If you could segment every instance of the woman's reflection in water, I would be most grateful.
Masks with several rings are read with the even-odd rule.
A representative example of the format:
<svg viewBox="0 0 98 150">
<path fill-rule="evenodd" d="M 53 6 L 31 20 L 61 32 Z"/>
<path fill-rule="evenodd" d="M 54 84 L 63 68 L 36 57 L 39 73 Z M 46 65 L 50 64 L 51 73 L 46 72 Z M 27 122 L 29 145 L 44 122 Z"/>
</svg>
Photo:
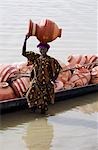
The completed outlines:
<svg viewBox="0 0 98 150">
<path fill-rule="evenodd" d="M 53 136 L 53 129 L 52 125 L 48 124 L 47 119 L 48 118 L 46 118 L 42 117 L 44 118 L 39 118 L 34 120 L 29 123 L 28 122 L 27 131 L 24 136 L 23 139 L 24 140 L 26 145 L 27 145 L 28 150 L 49 150 L 51 145 L 51 143 Z"/>
<path fill-rule="evenodd" d="M 94 102 L 91 104 L 87 104 L 81 107 L 79 106 L 75 109 L 77 109 L 82 112 L 89 114 L 95 113 L 98 112 L 98 102 Z"/>
</svg>

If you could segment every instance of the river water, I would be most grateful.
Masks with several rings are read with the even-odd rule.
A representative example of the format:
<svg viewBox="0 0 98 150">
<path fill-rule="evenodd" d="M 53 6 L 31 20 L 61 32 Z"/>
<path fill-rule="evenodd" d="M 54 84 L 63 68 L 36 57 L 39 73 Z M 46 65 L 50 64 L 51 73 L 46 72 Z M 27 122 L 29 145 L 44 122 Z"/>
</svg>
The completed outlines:
<svg viewBox="0 0 98 150">
<path fill-rule="evenodd" d="M 49 55 L 66 62 L 67 56 L 74 54 L 98 54 L 97 47 L 97 0 L 54 0 L 34 0 L 36 1 L 28 0 L 0 0 L 0 57 L 0 63 L 11 63 L 25 61 L 25 58 L 21 55 L 21 51 L 25 35 L 27 32 L 29 19 L 32 19 L 32 21 L 38 23 L 42 19 L 47 18 L 55 21 L 62 30 L 62 34 L 61 38 L 58 38 L 50 44 L 51 48 L 50 47 Z M 38 114 L 33 114 L 27 110 L 25 110 L 8 114 L 2 115 L 0 120 L 0 142 L 1 150 L 40 150 L 98 150 L 98 93 L 88 95 L 79 97 L 64 101 L 59 102 L 52 106 L 49 106 L 49 113 L 53 116 L 42 116 Z M 28 50 L 33 50 L 38 53 L 36 46 L 39 42 L 35 37 L 31 37 L 28 42 Z"/>
</svg>

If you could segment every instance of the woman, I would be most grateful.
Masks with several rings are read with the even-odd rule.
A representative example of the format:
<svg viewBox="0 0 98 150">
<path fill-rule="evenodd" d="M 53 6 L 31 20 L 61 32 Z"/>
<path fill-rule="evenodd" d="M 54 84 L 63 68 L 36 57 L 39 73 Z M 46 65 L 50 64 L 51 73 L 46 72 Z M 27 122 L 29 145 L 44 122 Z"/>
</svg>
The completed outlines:
<svg viewBox="0 0 98 150">
<path fill-rule="evenodd" d="M 37 108 L 41 110 L 41 113 L 45 113 L 48 110 L 47 105 L 50 103 L 54 103 L 54 83 L 57 78 L 60 71 L 62 69 L 60 65 L 57 60 L 47 55 L 48 49 L 51 47 L 47 44 L 41 43 L 37 46 L 39 48 L 40 54 L 40 55 L 35 53 L 31 51 L 26 52 L 26 42 L 29 37 L 26 35 L 23 47 L 22 54 L 24 56 L 28 58 L 34 64 L 31 73 L 31 82 L 30 87 L 26 95 L 27 96 L 27 100 L 29 108 L 31 108 L 35 111 Z"/>
</svg>

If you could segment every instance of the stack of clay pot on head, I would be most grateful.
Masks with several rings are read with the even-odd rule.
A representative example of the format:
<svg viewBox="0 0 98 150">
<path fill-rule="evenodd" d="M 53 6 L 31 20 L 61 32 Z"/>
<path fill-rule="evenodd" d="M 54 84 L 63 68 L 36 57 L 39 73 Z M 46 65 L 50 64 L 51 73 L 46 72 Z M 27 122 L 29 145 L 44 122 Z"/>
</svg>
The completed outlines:
<svg viewBox="0 0 98 150">
<path fill-rule="evenodd" d="M 32 20 L 29 21 L 29 27 L 27 35 L 30 36 L 34 36 L 42 43 L 46 43 L 51 42 L 57 38 L 57 37 L 61 37 L 61 35 L 62 29 L 59 29 L 59 28 L 56 23 L 48 19 L 43 19 L 39 24 L 32 22 Z"/>
</svg>

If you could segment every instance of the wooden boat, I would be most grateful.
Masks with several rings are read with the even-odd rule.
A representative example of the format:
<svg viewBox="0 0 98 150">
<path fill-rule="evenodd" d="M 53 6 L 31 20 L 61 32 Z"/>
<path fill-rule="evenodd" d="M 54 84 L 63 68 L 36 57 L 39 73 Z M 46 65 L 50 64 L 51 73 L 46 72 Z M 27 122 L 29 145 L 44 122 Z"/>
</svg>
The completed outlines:
<svg viewBox="0 0 98 150">
<path fill-rule="evenodd" d="M 56 102 L 69 99 L 70 98 L 75 98 L 73 97 L 81 96 L 86 94 L 95 93 L 93 92 L 98 92 L 98 84 L 91 84 L 84 86 L 80 87 L 76 87 L 68 90 L 60 90 L 60 91 L 55 93 L 55 102 Z M 15 111 L 17 110 L 24 109 L 28 108 L 27 102 L 25 97 L 23 97 L 21 98 L 11 99 L 7 100 L 1 100 L 0 103 L 0 113 L 3 114 L 9 112 Z"/>
</svg>

